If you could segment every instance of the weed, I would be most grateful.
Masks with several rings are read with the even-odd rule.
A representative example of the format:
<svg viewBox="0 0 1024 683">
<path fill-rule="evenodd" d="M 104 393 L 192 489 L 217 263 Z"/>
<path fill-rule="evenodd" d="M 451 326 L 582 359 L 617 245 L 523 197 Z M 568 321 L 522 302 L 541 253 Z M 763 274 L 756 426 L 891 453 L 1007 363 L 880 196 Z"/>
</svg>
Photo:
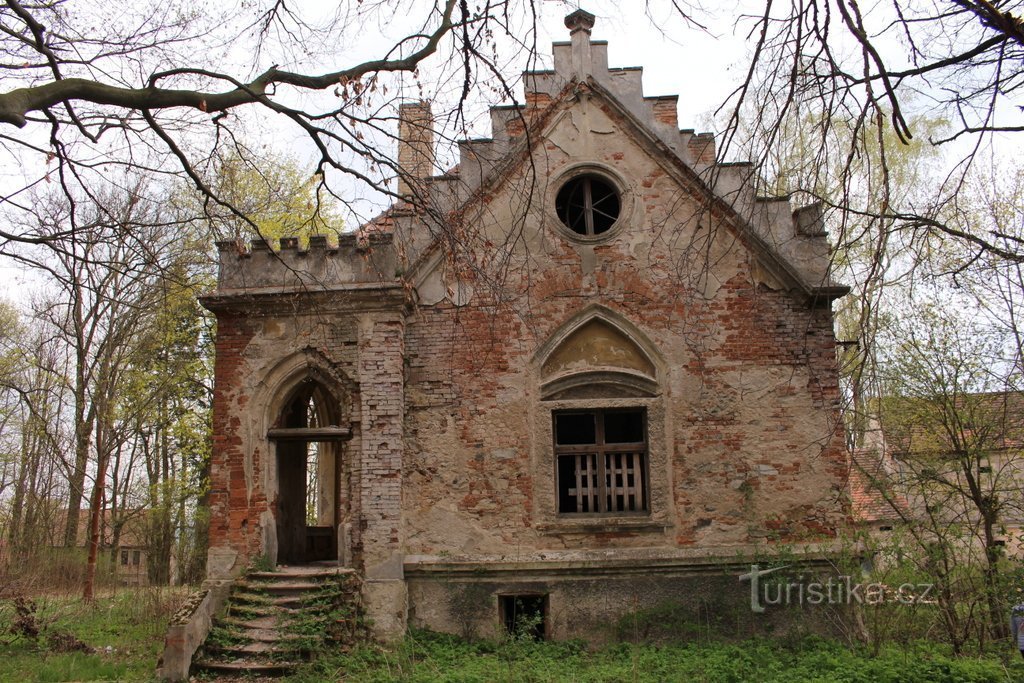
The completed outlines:
<svg viewBox="0 0 1024 683">
<path fill-rule="evenodd" d="M 267 554 L 263 554 L 254 558 L 249 568 L 249 572 L 273 572 L 277 571 L 277 567 Z"/>
<path fill-rule="evenodd" d="M 24 599 L 20 611 L 13 601 L 0 606 L 0 633 L 18 634 L 15 638 L 0 639 L 0 680 L 48 681 L 101 680 L 147 681 L 153 679 L 156 662 L 162 647 L 168 621 L 183 592 L 164 588 L 126 590 L 85 603 L 76 597 L 35 596 L 33 600 Z"/>
<path fill-rule="evenodd" d="M 738 642 L 717 641 L 661 646 L 647 644 L 617 643 L 590 652 L 579 642 L 563 643 L 512 639 L 500 642 L 470 642 L 455 636 L 413 630 L 399 645 L 388 648 L 362 643 L 346 653 L 327 654 L 294 677 L 295 681 L 345 680 L 352 683 L 398 681 L 414 683 L 492 681 L 681 681 L 736 682 L 757 680 L 767 683 L 895 682 L 910 683 L 999 683 L 1024 679 L 1024 662 L 992 656 L 969 659 L 951 657 L 948 648 L 932 643 L 918 643 L 911 652 L 887 648 L 877 657 L 830 639 L 807 638 L 783 648 L 775 640 L 755 639 Z"/>
</svg>

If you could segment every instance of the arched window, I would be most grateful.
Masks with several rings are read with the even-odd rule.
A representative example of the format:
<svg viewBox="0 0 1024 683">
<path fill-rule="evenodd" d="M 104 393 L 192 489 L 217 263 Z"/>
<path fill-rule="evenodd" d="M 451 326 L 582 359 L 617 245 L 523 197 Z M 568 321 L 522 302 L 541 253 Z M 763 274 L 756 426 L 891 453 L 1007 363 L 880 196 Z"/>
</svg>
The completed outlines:
<svg viewBox="0 0 1024 683">
<path fill-rule="evenodd" d="M 648 413 L 647 407 L 659 393 L 656 368 L 650 354 L 622 327 L 613 323 L 611 311 L 602 311 L 583 320 L 552 340 L 542 354 L 541 371 L 541 399 L 551 407 L 555 510 L 561 516 L 646 514 L 650 511 Z"/>
</svg>

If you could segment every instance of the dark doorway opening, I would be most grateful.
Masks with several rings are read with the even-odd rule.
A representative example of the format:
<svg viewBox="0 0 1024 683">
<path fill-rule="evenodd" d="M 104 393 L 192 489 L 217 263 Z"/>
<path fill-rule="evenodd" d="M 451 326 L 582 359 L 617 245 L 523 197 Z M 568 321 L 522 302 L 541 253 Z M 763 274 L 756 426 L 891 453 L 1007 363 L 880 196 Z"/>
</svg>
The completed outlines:
<svg viewBox="0 0 1024 683">
<path fill-rule="evenodd" d="M 306 380 L 294 393 L 284 407 L 277 423 L 267 436 L 276 442 L 278 485 L 276 525 L 278 545 L 277 564 L 303 564 L 312 562 L 338 560 L 338 531 L 347 511 L 344 463 L 341 455 L 343 442 L 351 437 L 350 430 L 339 425 L 339 411 L 337 401 L 315 380 Z"/>
<path fill-rule="evenodd" d="M 527 639 L 538 641 L 545 639 L 547 630 L 547 605 L 548 599 L 546 595 L 526 594 L 506 595 L 499 596 L 499 609 L 501 619 L 507 633 L 514 638 Z"/>
</svg>

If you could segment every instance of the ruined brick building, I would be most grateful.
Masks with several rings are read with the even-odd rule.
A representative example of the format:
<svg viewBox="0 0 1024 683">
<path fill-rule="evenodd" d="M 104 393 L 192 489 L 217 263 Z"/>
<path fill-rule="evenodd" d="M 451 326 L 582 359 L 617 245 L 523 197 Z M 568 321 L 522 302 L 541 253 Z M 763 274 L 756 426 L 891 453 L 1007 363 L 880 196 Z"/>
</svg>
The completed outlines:
<svg viewBox="0 0 1024 683">
<path fill-rule="evenodd" d="M 844 519 L 845 468 L 831 303 L 847 291 L 828 278 L 829 250 L 818 208 L 793 208 L 786 199 L 754 197 L 749 163 L 717 163 L 713 136 L 678 129 L 676 96 L 644 97 L 639 68 L 608 68 L 606 43 L 591 40 L 592 16 L 579 10 L 566 18 L 572 41 L 554 44 L 554 70 L 525 73 L 525 106 L 493 108 L 493 138 L 463 142 L 458 167 L 434 177 L 429 113 L 422 103 L 403 106 L 403 192 L 415 198 L 336 246 L 314 236 L 306 250 L 287 238 L 279 246 L 222 244 L 218 288 L 203 302 L 218 318 L 209 566 L 211 580 L 235 576 L 258 556 L 283 565 L 328 559 L 357 568 L 363 577 L 363 603 L 379 635 L 399 634 L 409 625 L 493 636 L 521 609 L 542 618 L 537 628 L 552 637 L 595 636 L 630 611 L 676 602 L 694 611 L 714 600 L 745 599 L 736 573 L 774 543 L 827 543 Z"/>
</svg>

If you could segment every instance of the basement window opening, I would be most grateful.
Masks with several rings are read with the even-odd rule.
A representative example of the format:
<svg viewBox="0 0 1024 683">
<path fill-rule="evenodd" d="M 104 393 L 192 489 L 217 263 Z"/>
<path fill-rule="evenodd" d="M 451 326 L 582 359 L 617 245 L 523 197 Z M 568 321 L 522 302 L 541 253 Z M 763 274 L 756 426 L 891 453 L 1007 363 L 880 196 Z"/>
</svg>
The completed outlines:
<svg viewBox="0 0 1024 683">
<path fill-rule="evenodd" d="M 499 607 L 500 617 L 507 634 L 515 638 L 540 641 L 545 639 L 547 618 L 547 595 L 521 594 L 519 595 L 505 595 L 499 596 Z"/>
<path fill-rule="evenodd" d="M 554 412 L 554 430 L 558 507 L 560 514 L 609 514 L 647 512 L 646 433 L 646 414 L 643 409 Z"/>
<path fill-rule="evenodd" d="M 607 231 L 617 222 L 620 212 L 621 204 L 618 192 L 607 180 L 592 174 L 584 174 L 571 179 L 562 186 L 556 197 L 556 212 L 561 222 L 574 232 L 583 236 L 597 236 Z"/>
</svg>

